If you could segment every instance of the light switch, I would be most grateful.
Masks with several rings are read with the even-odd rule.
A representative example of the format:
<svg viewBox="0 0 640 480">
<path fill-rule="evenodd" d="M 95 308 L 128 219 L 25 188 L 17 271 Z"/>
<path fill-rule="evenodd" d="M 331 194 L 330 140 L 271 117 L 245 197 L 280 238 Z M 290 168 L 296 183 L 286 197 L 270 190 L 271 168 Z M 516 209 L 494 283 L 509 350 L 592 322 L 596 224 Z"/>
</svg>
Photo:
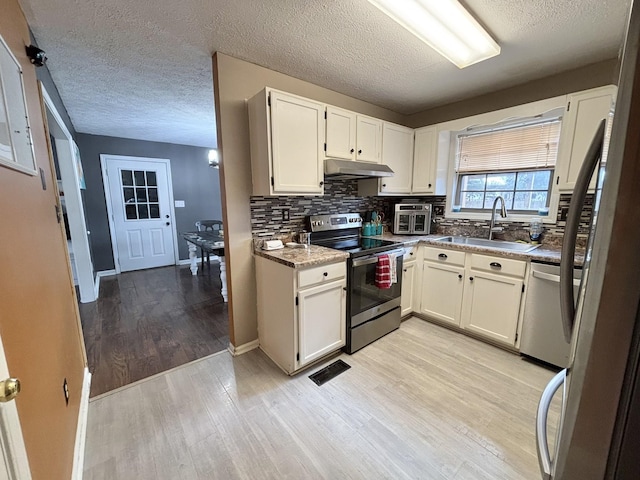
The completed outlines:
<svg viewBox="0 0 640 480">
<path fill-rule="evenodd" d="M 174 203 L 175 208 L 184 208 L 185 206 L 185 201 L 183 200 L 175 200 Z"/>
</svg>

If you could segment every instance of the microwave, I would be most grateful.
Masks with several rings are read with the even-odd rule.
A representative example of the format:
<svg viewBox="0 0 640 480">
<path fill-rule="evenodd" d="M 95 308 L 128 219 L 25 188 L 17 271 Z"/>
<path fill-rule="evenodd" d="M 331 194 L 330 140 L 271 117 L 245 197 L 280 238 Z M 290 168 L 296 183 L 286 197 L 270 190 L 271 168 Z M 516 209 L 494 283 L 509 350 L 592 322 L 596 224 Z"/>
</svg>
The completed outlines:
<svg viewBox="0 0 640 480">
<path fill-rule="evenodd" d="M 421 203 L 417 204 L 401 203 L 395 206 L 393 226 L 393 234 L 420 234 L 425 235 L 430 233 L 430 229 L 432 213 L 432 205 Z"/>
</svg>

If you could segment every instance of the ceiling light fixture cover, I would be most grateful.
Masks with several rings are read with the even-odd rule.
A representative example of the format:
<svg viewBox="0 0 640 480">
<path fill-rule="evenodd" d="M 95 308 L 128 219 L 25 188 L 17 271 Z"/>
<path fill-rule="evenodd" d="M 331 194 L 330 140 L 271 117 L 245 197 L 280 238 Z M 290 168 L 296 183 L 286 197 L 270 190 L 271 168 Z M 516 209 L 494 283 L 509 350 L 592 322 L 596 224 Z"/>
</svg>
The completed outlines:
<svg viewBox="0 0 640 480">
<path fill-rule="evenodd" d="M 210 149 L 208 153 L 208 156 L 209 166 L 215 168 L 219 168 L 220 161 L 219 157 L 219 153 L 217 149 Z"/>
<path fill-rule="evenodd" d="M 495 56 L 500 53 L 500 47 L 463 6 L 456 0 L 367 0 L 372 4 L 460 68 L 468 66 Z"/>
</svg>

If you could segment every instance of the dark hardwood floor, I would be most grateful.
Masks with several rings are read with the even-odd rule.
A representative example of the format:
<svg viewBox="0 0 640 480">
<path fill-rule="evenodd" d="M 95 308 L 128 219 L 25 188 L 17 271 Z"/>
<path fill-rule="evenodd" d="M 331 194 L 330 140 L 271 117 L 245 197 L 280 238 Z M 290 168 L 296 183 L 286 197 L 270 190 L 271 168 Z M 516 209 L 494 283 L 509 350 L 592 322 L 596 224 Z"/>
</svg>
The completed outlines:
<svg viewBox="0 0 640 480">
<path fill-rule="evenodd" d="M 193 277 L 188 266 L 173 266 L 126 273 L 101 279 L 99 299 L 95 302 L 79 305 L 89 366 L 92 375 L 91 398 L 136 381 L 223 350 L 228 347 L 228 311 L 220 292 L 219 266 L 212 263 L 210 273 L 206 268 Z"/>
</svg>

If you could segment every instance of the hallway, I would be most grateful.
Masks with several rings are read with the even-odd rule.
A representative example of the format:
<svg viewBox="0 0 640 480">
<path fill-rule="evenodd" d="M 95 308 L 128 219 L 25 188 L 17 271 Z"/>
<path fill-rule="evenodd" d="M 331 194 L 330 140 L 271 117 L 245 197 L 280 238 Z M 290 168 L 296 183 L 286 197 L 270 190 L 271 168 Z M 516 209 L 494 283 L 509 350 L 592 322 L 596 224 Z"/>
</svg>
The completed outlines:
<svg viewBox="0 0 640 480">
<path fill-rule="evenodd" d="M 99 299 L 95 302 L 79 305 L 87 353 L 89 369 L 92 373 L 91 398 L 142 379 L 226 349 L 229 343 L 228 312 L 220 292 L 219 267 L 212 263 L 210 273 L 206 268 L 196 276 L 192 276 L 188 266 L 173 266 L 125 273 L 101 279 Z"/>
</svg>

